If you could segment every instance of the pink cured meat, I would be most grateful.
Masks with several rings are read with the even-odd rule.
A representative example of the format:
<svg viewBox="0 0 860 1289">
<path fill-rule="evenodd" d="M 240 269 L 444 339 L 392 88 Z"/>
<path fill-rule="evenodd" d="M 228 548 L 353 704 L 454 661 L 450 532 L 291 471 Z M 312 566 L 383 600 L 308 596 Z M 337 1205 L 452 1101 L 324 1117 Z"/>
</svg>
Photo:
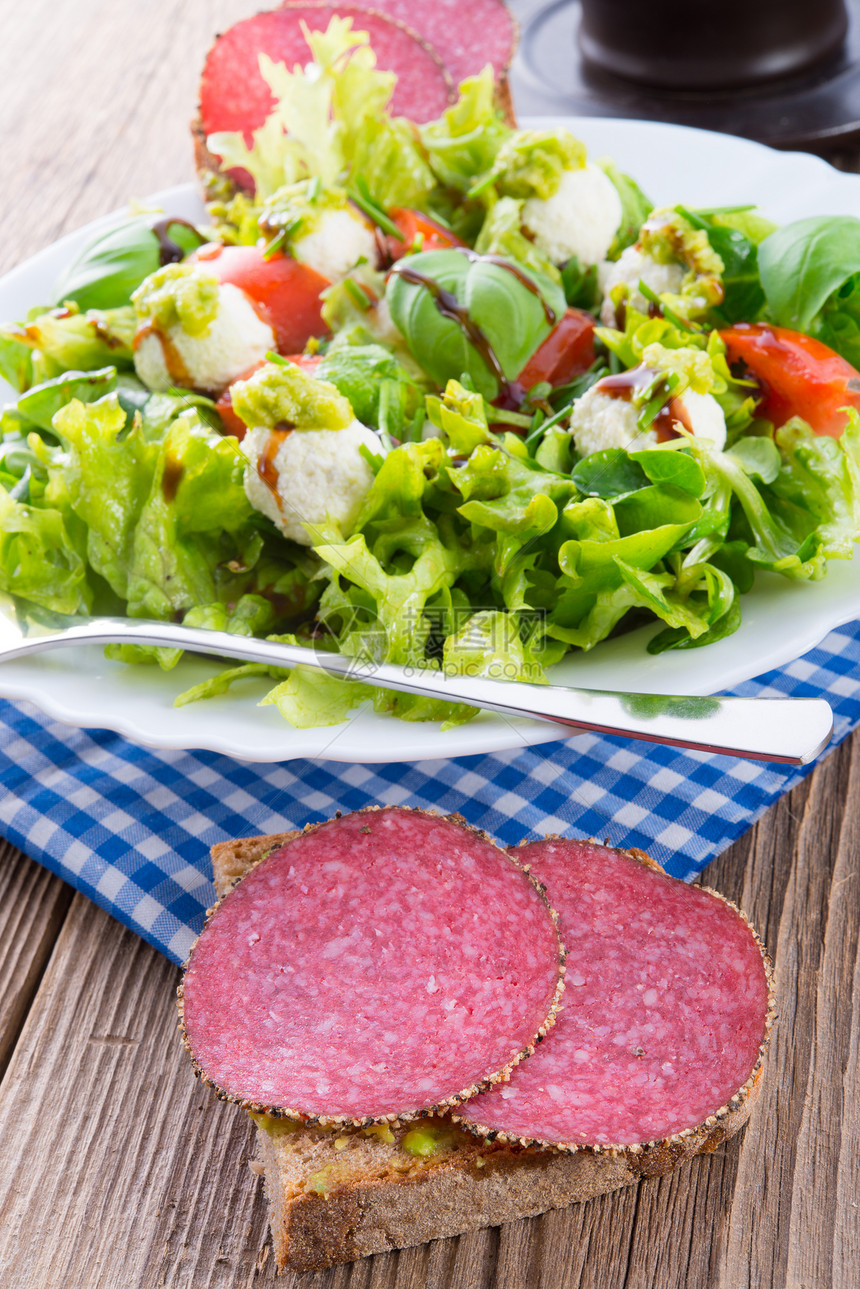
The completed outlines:
<svg viewBox="0 0 860 1289">
<path fill-rule="evenodd" d="M 420 123 L 439 117 L 453 99 L 452 84 L 439 58 L 407 28 L 386 16 L 344 6 L 311 4 L 287 6 L 255 15 L 232 26 L 217 38 L 206 59 L 200 86 L 200 112 L 203 131 L 206 136 L 217 131 L 243 131 L 249 143 L 251 132 L 261 126 L 274 106 L 274 99 L 260 72 L 258 59 L 261 52 L 291 68 L 307 64 L 311 55 L 300 24 L 304 22 L 310 30 L 325 30 L 334 14 L 353 17 L 353 28 L 367 31 L 380 69 L 399 73 L 392 101 L 392 113 L 406 116 Z"/>
<path fill-rule="evenodd" d="M 488 62 L 492 65 L 497 79 L 503 75 L 512 59 L 516 44 L 516 26 L 512 14 L 501 0 L 420 0 L 360 0 L 358 7 L 381 12 L 409 26 L 432 45 L 442 59 L 456 86 L 465 78 L 478 74 Z"/>
<path fill-rule="evenodd" d="M 562 939 L 567 950 L 566 988 L 557 1022 L 533 1057 L 513 1071 L 509 1083 L 491 1088 L 457 1110 L 466 1122 L 509 1136 L 558 1145 L 628 1145 L 662 1139 L 702 1123 L 741 1090 L 755 1068 L 767 1026 L 769 987 L 761 949 L 749 926 L 732 906 L 710 892 L 673 879 L 625 854 L 588 842 L 549 840 L 518 848 L 516 855 L 542 881 L 559 916 Z"/>
<path fill-rule="evenodd" d="M 554 1010 L 560 975 L 560 948 L 554 920 L 538 887 L 499 847 L 451 819 L 391 808 L 345 816 L 303 833 L 254 867 L 217 907 L 192 952 L 183 983 L 182 1009 L 187 1046 L 204 1078 L 235 1100 L 313 1118 L 365 1121 L 386 1116 L 403 1117 L 462 1098 L 510 1067 L 533 1043 Z"/>
</svg>

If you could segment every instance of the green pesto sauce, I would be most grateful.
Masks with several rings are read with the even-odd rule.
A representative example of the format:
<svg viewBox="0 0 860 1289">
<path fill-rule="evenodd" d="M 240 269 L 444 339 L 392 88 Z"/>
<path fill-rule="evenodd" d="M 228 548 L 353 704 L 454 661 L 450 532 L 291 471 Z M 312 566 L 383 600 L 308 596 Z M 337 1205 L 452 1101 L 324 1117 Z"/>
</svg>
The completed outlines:
<svg viewBox="0 0 860 1289">
<path fill-rule="evenodd" d="M 248 427 L 285 427 L 300 430 L 342 430 L 352 422 L 353 414 L 349 401 L 329 382 L 313 379 L 295 364 L 269 362 L 246 380 L 235 383 L 231 392 L 233 409 Z"/>
<path fill-rule="evenodd" d="M 444 1127 L 422 1124 L 411 1129 L 406 1133 L 401 1142 L 401 1146 L 407 1153 L 420 1158 L 426 1158 L 454 1145 L 454 1135 L 452 1130 Z"/>
<path fill-rule="evenodd" d="M 202 336 L 217 316 L 219 297 L 219 283 L 216 276 L 194 264 L 180 263 L 160 268 L 144 280 L 131 297 L 139 321 L 164 331 L 178 324 L 189 336 Z"/>
</svg>

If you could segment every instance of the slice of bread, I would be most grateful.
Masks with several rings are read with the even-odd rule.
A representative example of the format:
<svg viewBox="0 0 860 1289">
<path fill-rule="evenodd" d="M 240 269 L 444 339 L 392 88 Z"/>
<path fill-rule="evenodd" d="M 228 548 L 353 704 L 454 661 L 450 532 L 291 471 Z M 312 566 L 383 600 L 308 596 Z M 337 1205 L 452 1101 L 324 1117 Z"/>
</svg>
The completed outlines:
<svg viewBox="0 0 860 1289">
<path fill-rule="evenodd" d="M 712 1152 L 746 1122 L 760 1086 L 761 1066 L 740 1095 L 696 1128 L 664 1141 L 608 1151 L 597 1147 L 570 1154 L 510 1145 L 472 1136 L 441 1115 L 421 1122 L 361 1129 L 322 1129 L 257 1115 L 259 1158 L 264 1168 L 275 1257 L 279 1270 L 310 1271 L 380 1252 L 530 1216 L 617 1189 L 645 1177 L 659 1176 L 698 1154 Z M 222 843 L 211 849 L 216 884 L 219 897 L 255 863 L 296 834 L 286 833 Z"/>
</svg>

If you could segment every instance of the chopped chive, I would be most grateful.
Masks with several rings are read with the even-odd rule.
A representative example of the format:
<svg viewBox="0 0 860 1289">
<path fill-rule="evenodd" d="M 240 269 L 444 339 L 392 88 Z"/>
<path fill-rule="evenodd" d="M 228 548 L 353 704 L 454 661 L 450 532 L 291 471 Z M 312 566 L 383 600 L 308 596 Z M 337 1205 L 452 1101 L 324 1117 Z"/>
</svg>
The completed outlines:
<svg viewBox="0 0 860 1289">
<path fill-rule="evenodd" d="M 570 415 L 573 405 L 573 401 L 563 407 L 544 423 L 541 428 L 545 433 L 548 429 L 552 428 L 566 417 Z"/>
<path fill-rule="evenodd" d="M 533 417 L 529 432 L 526 436 L 524 441 L 526 448 L 539 437 L 542 437 L 545 418 L 544 412 L 538 408 Z"/>
<path fill-rule="evenodd" d="M 353 186 L 347 188 L 347 195 L 375 224 L 385 232 L 401 241 L 405 240 L 402 232 L 373 198 L 364 177 L 358 175 Z"/>
<path fill-rule="evenodd" d="M 367 311 L 372 307 L 369 299 L 366 293 L 362 288 L 353 278 L 346 277 L 343 284 L 345 289 L 350 296 L 353 302 L 363 311 Z"/>
<path fill-rule="evenodd" d="M 265 356 L 267 361 L 277 364 L 281 366 L 288 367 L 293 365 L 284 357 L 274 351 L 268 351 Z"/>
<path fill-rule="evenodd" d="M 698 215 L 706 217 L 744 213 L 757 209 L 754 204 L 719 206 L 700 208 L 695 209 Z"/>
<path fill-rule="evenodd" d="M 365 444 L 359 444 L 359 453 L 365 460 L 375 475 L 378 473 L 382 466 L 384 458 L 381 454 L 375 453 Z"/>
<path fill-rule="evenodd" d="M 525 444 L 527 447 L 538 439 L 542 439 L 548 430 L 560 423 L 564 418 L 570 415 L 573 405 L 573 400 L 554 414 L 553 416 L 542 422 L 526 437 Z"/>
<path fill-rule="evenodd" d="M 684 318 L 664 302 L 656 292 L 640 279 L 638 289 L 644 297 L 659 308 L 663 317 L 681 330 L 694 334 L 700 334 L 701 329 Z"/>
<path fill-rule="evenodd" d="M 416 411 L 412 421 L 409 438 L 413 442 L 420 442 L 422 437 L 423 428 L 426 421 L 426 411 L 424 406 L 419 405 Z"/>
<path fill-rule="evenodd" d="M 680 205 L 676 205 L 675 211 L 694 227 L 700 230 L 708 231 L 709 225 L 705 219 L 697 212 L 692 211 Z"/>
<path fill-rule="evenodd" d="M 510 410 L 498 408 L 490 404 L 485 404 L 485 410 L 489 421 L 496 423 L 528 428 L 531 424 L 534 417 Z"/>
<path fill-rule="evenodd" d="M 314 203 L 317 201 L 321 191 L 321 182 L 320 178 L 317 174 L 309 182 L 306 195 L 309 202 Z"/>
<path fill-rule="evenodd" d="M 656 383 L 651 381 L 644 392 L 647 399 L 642 406 L 637 418 L 637 429 L 641 431 L 647 430 L 671 398 L 674 391 L 680 383 L 680 377 L 675 373 L 668 373 L 667 375 L 658 377 L 658 382 L 660 386 L 654 394 L 649 397 L 650 392 Z"/>
<path fill-rule="evenodd" d="M 430 217 L 433 221 L 449 231 L 453 231 L 452 225 L 448 219 L 434 210 L 429 210 L 428 213 Z"/>
<path fill-rule="evenodd" d="M 496 180 L 497 174 L 491 169 L 486 175 L 471 186 L 466 194 L 469 199 L 473 198 L 481 194 L 491 187 Z"/>
<path fill-rule="evenodd" d="M 283 250 L 288 234 L 286 226 L 278 232 L 266 245 L 263 249 L 262 254 L 262 258 L 267 261 L 280 251 Z"/>
</svg>

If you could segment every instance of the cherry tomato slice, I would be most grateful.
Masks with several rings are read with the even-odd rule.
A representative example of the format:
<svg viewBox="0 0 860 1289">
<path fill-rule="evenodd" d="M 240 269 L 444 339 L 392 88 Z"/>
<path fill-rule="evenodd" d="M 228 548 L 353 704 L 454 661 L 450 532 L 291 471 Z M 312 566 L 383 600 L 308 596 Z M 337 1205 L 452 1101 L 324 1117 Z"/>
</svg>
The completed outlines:
<svg viewBox="0 0 860 1289">
<path fill-rule="evenodd" d="M 215 405 L 222 420 L 225 433 L 242 440 L 248 428 L 233 408 L 231 392 L 235 381 L 221 394 Z M 321 356 L 310 354 L 289 354 L 288 360 L 295 363 L 312 376 L 321 362 Z M 246 380 L 265 363 L 262 360 L 241 374 L 235 380 Z"/>
<path fill-rule="evenodd" d="M 741 360 L 762 386 L 763 396 L 758 411 L 778 428 L 793 416 L 799 416 L 808 423 L 816 434 L 839 438 L 847 422 L 845 407 L 860 408 L 860 372 L 833 350 L 818 340 L 793 330 L 761 323 L 753 324 L 739 323 L 719 333 L 726 344 L 726 359 L 732 364 Z"/>
<path fill-rule="evenodd" d="M 402 240 L 391 234 L 387 235 L 386 242 L 389 258 L 394 261 L 411 251 L 417 239 L 420 239 L 422 251 L 445 249 L 465 245 L 456 235 L 428 216 L 411 208 L 395 208 L 389 210 L 389 216 L 401 232 Z"/>
<path fill-rule="evenodd" d="M 235 285 L 248 295 L 262 318 L 271 325 L 275 333 L 279 353 L 289 354 L 302 350 L 310 336 L 322 337 L 329 333 L 321 315 L 320 294 L 331 282 L 311 268 L 280 252 L 264 260 L 261 248 L 254 246 L 225 246 L 209 243 L 195 251 L 189 258 L 202 264 L 223 282 Z"/>
<path fill-rule="evenodd" d="M 584 310 L 569 308 L 540 346 L 532 355 L 517 378 L 517 382 L 526 392 L 537 383 L 547 382 L 555 386 L 563 385 L 585 372 L 594 362 L 594 341 L 595 319 Z"/>
</svg>

